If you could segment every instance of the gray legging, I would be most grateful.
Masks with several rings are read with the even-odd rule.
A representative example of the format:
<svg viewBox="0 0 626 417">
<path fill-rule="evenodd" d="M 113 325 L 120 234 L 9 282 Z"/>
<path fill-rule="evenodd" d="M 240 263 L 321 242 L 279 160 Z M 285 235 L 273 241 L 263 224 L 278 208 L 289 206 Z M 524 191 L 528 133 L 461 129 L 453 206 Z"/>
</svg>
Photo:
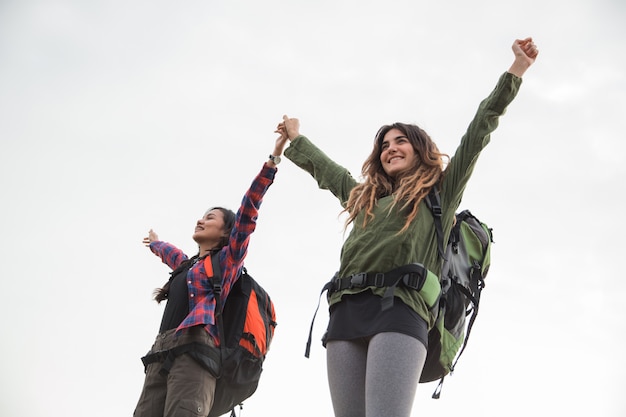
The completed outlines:
<svg viewBox="0 0 626 417">
<path fill-rule="evenodd" d="M 413 337 L 398 333 L 380 333 L 367 340 L 362 339 L 351 341 L 335 340 L 327 342 L 327 365 L 329 385 L 335 417 L 406 417 L 410 416 L 412 406 L 418 382 L 426 357 L 426 349 L 423 343 Z"/>
</svg>

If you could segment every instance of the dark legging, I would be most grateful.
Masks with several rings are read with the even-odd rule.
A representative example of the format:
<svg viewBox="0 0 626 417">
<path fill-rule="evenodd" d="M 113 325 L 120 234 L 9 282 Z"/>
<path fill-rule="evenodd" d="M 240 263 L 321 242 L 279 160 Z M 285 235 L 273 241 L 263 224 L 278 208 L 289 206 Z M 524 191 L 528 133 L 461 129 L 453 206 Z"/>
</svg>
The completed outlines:
<svg viewBox="0 0 626 417">
<path fill-rule="evenodd" d="M 331 340 L 327 344 L 327 364 L 329 385 L 335 417 L 409 417 L 419 379 L 426 357 L 426 349 L 423 343 L 413 337 L 398 333 L 380 333 L 367 340 L 362 339 L 354 341 Z"/>
</svg>

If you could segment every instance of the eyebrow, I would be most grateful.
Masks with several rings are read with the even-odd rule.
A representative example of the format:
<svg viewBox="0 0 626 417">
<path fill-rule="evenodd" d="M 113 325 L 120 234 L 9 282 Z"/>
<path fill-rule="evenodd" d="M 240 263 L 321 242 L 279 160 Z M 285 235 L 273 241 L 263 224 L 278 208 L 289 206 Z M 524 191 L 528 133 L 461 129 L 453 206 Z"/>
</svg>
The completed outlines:
<svg viewBox="0 0 626 417">
<path fill-rule="evenodd" d="M 399 135 L 392 138 L 392 139 L 396 140 L 402 138 L 408 139 L 409 138 L 405 135 Z M 381 143 L 381 145 L 386 144 L 384 143 L 389 143 L 389 140 L 385 140 L 383 139 Z"/>
</svg>

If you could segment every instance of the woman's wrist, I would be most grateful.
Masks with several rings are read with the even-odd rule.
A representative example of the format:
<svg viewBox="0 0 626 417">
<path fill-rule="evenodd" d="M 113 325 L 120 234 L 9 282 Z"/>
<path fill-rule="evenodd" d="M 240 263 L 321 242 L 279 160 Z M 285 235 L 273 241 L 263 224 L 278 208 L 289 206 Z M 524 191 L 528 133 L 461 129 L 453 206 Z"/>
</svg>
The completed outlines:
<svg viewBox="0 0 626 417">
<path fill-rule="evenodd" d="M 276 167 L 281 161 L 281 157 L 280 155 L 282 152 L 274 150 L 268 157 L 268 162 L 267 162 L 270 167 Z"/>
<path fill-rule="evenodd" d="M 509 69 L 508 72 L 521 78 L 526 71 L 530 66 L 530 64 L 524 61 L 522 62 L 518 61 L 514 61 L 514 62 Z"/>
</svg>

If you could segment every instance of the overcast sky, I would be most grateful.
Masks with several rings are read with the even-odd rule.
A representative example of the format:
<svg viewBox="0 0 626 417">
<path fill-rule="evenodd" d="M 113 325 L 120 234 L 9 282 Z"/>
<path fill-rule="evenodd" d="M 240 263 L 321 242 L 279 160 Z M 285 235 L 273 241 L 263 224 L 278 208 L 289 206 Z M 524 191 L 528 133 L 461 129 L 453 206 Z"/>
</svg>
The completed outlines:
<svg viewBox="0 0 626 417">
<path fill-rule="evenodd" d="M 477 107 L 512 61 L 513 39 L 533 36 L 541 52 L 479 161 L 462 204 L 494 229 L 493 262 L 470 343 L 453 376 L 446 379 L 440 401 L 430 399 L 436 383 L 419 385 L 412 416 L 472 414 L 487 417 L 505 416 L 590 415 L 613 417 L 626 416 L 626 360 L 623 355 L 626 280 L 619 266 L 624 253 L 625 128 L 626 4 L 622 0 L 441 1 L 390 0 L 242 1 L 136 1 L 2 0 L 0 4 L 0 256 L 2 280 L 0 367 L 0 416 L 131 416 L 145 377 L 140 360 L 154 341 L 164 307 L 151 300 L 151 292 L 168 278 L 168 269 L 140 243 L 150 228 L 193 256 L 192 227 L 208 206 L 223 205 L 236 210 L 243 194 L 273 148 L 275 127 L 284 113 L 301 119 L 301 131 L 357 177 L 379 126 L 396 121 L 420 124 L 445 152 L 452 154 Z M 246 416 L 332 416 L 326 379 L 325 352 L 319 341 L 328 320 L 325 301 L 316 323 L 311 360 L 302 355 L 320 288 L 335 273 L 344 236 L 338 201 L 286 159 L 265 198 L 245 265 L 274 298 L 279 323 L 259 388 L 243 409 Z"/>
</svg>

